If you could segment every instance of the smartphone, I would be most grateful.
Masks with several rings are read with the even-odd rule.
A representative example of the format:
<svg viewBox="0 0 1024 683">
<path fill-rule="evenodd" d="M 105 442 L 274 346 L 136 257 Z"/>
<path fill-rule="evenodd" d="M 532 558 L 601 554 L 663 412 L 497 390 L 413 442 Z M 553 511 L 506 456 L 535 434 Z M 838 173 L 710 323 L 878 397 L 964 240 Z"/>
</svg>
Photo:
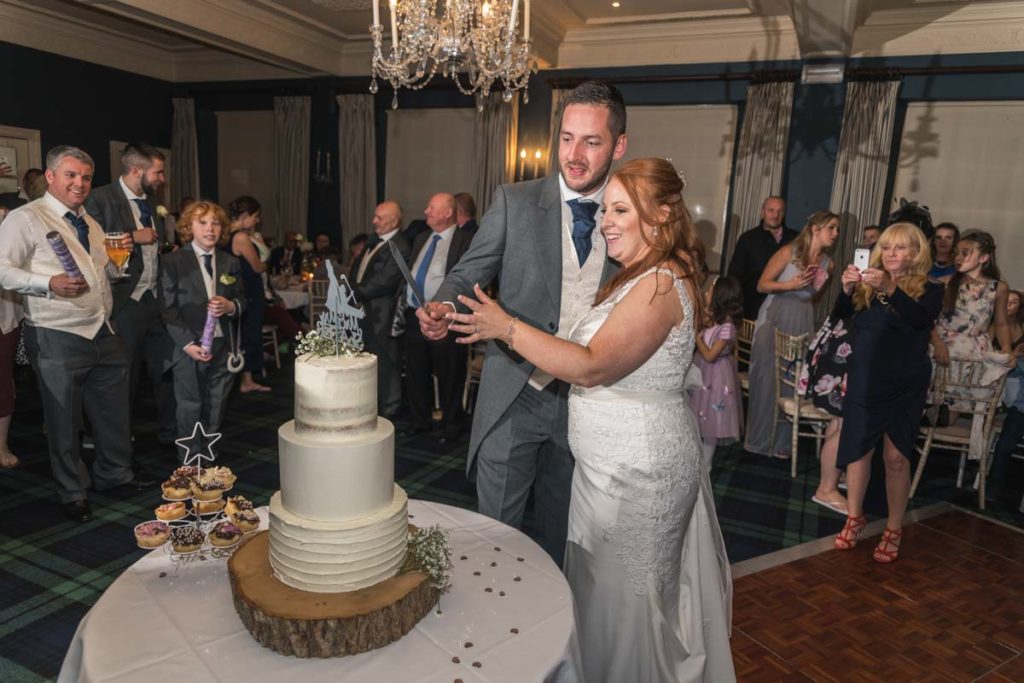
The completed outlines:
<svg viewBox="0 0 1024 683">
<path fill-rule="evenodd" d="M 869 267 L 870 257 L 870 250 L 865 248 L 859 248 L 855 250 L 853 265 L 859 270 L 863 272 L 865 270 Z"/>
</svg>

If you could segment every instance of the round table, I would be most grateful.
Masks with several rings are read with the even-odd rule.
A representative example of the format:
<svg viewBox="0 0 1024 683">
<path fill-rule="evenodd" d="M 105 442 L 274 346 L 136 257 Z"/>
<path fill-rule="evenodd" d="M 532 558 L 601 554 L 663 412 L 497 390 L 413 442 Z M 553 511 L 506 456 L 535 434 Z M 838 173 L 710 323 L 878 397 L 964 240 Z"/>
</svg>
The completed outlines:
<svg viewBox="0 0 1024 683">
<path fill-rule="evenodd" d="M 571 593 L 558 567 L 533 541 L 517 530 L 479 514 L 440 504 L 409 500 L 411 522 L 423 528 L 437 524 L 449 530 L 454 563 L 451 590 L 441 598 L 440 605 L 403 638 L 379 650 L 335 659 L 302 659 L 280 655 L 257 644 L 243 626 L 233 607 L 225 559 L 209 559 L 176 566 L 163 548 L 149 552 L 114 581 L 80 623 L 62 666 L 58 682 L 188 681 L 194 683 L 213 681 L 304 681 L 451 683 L 459 678 L 465 683 L 576 682 L 580 672 Z M 267 527 L 267 507 L 259 508 L 262 529 Z"/>
<path fill-rule="evenodd" d="M 281 289 L 275 291 L 287 309 L 292 309 L 303 308 L 309 304 L 310 294 L 307 285 L 300 285 L 300 286 Z"/>
</svg>

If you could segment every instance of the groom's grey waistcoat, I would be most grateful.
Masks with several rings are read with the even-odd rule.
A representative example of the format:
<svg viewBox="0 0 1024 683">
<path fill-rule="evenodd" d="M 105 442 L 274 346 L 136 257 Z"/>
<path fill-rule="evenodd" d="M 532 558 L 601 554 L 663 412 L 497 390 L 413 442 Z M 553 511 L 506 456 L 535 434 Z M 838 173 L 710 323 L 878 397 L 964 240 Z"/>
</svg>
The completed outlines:
<svg viewBox="0 0 1024 683">
<path fill-rule="evenodd" d="M 486 286 L 499 274 L 499 296 L 504 309 L 524 322 L 552 334 L 557 331 L 561 299 L 562 265 L 562 211 L 558 175 L 552 175 L 543 179 L 501 186 L 496 190 L 491 204 L 468 251 L 447 276 L 434 300 L 455 302 L 458 294 L 471 295 L 474 283 Z M 501 343 L 489 341 L 475 410 L 467 466 L 471 466 L 483 438 L 487 436 L 527 383 L 535 367 Z M 607 259 L 602 274 L 602 284 L 618 269 L 615 263 Z"/>
</svg>

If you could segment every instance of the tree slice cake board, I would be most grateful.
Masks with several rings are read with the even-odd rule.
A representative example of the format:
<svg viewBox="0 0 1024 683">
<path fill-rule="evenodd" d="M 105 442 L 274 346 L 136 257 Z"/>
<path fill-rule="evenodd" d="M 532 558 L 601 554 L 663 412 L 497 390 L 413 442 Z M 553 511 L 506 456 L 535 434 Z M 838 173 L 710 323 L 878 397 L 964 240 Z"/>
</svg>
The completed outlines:
<svg viewBox="0 0 1024 683">
<path fill-rule="evenodd" d="M 283 584 L 274 576 L 269 560 L 269 533 L 264 531 L 247 538 L 227 562 L 235 609 L 251 635 L 263 646 L 282 654 L 305 658 L 326 658 L 361 653 L 388 645 L 408 633 L 438 602 L 440 594 L 426 575 L 415 571 L 406 572 L 364 589 L 345 593 L 317 593 L 302 591 Z"/>
</svg>

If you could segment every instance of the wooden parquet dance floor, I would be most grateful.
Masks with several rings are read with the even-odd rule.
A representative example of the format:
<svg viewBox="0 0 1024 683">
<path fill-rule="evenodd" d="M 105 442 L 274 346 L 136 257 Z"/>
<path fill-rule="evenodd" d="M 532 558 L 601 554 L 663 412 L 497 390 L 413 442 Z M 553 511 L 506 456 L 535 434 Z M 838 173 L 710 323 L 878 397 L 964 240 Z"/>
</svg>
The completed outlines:
<svg viewBox="0 0 1024 683">
<path fill-rule="evenodd" d="M 879 536 L 863 538 L 852 552 L 829 551 L 741 577 L 735 583 L 732 648 L 738 680 L 744 683 L 784 681 L 928 682 L 949 681 L 1024 682 L 1024 532 L 955 510 L 906 526 L 900 559 L 892 565 L 879 565 L 870 558 Z"/>
</svg>

